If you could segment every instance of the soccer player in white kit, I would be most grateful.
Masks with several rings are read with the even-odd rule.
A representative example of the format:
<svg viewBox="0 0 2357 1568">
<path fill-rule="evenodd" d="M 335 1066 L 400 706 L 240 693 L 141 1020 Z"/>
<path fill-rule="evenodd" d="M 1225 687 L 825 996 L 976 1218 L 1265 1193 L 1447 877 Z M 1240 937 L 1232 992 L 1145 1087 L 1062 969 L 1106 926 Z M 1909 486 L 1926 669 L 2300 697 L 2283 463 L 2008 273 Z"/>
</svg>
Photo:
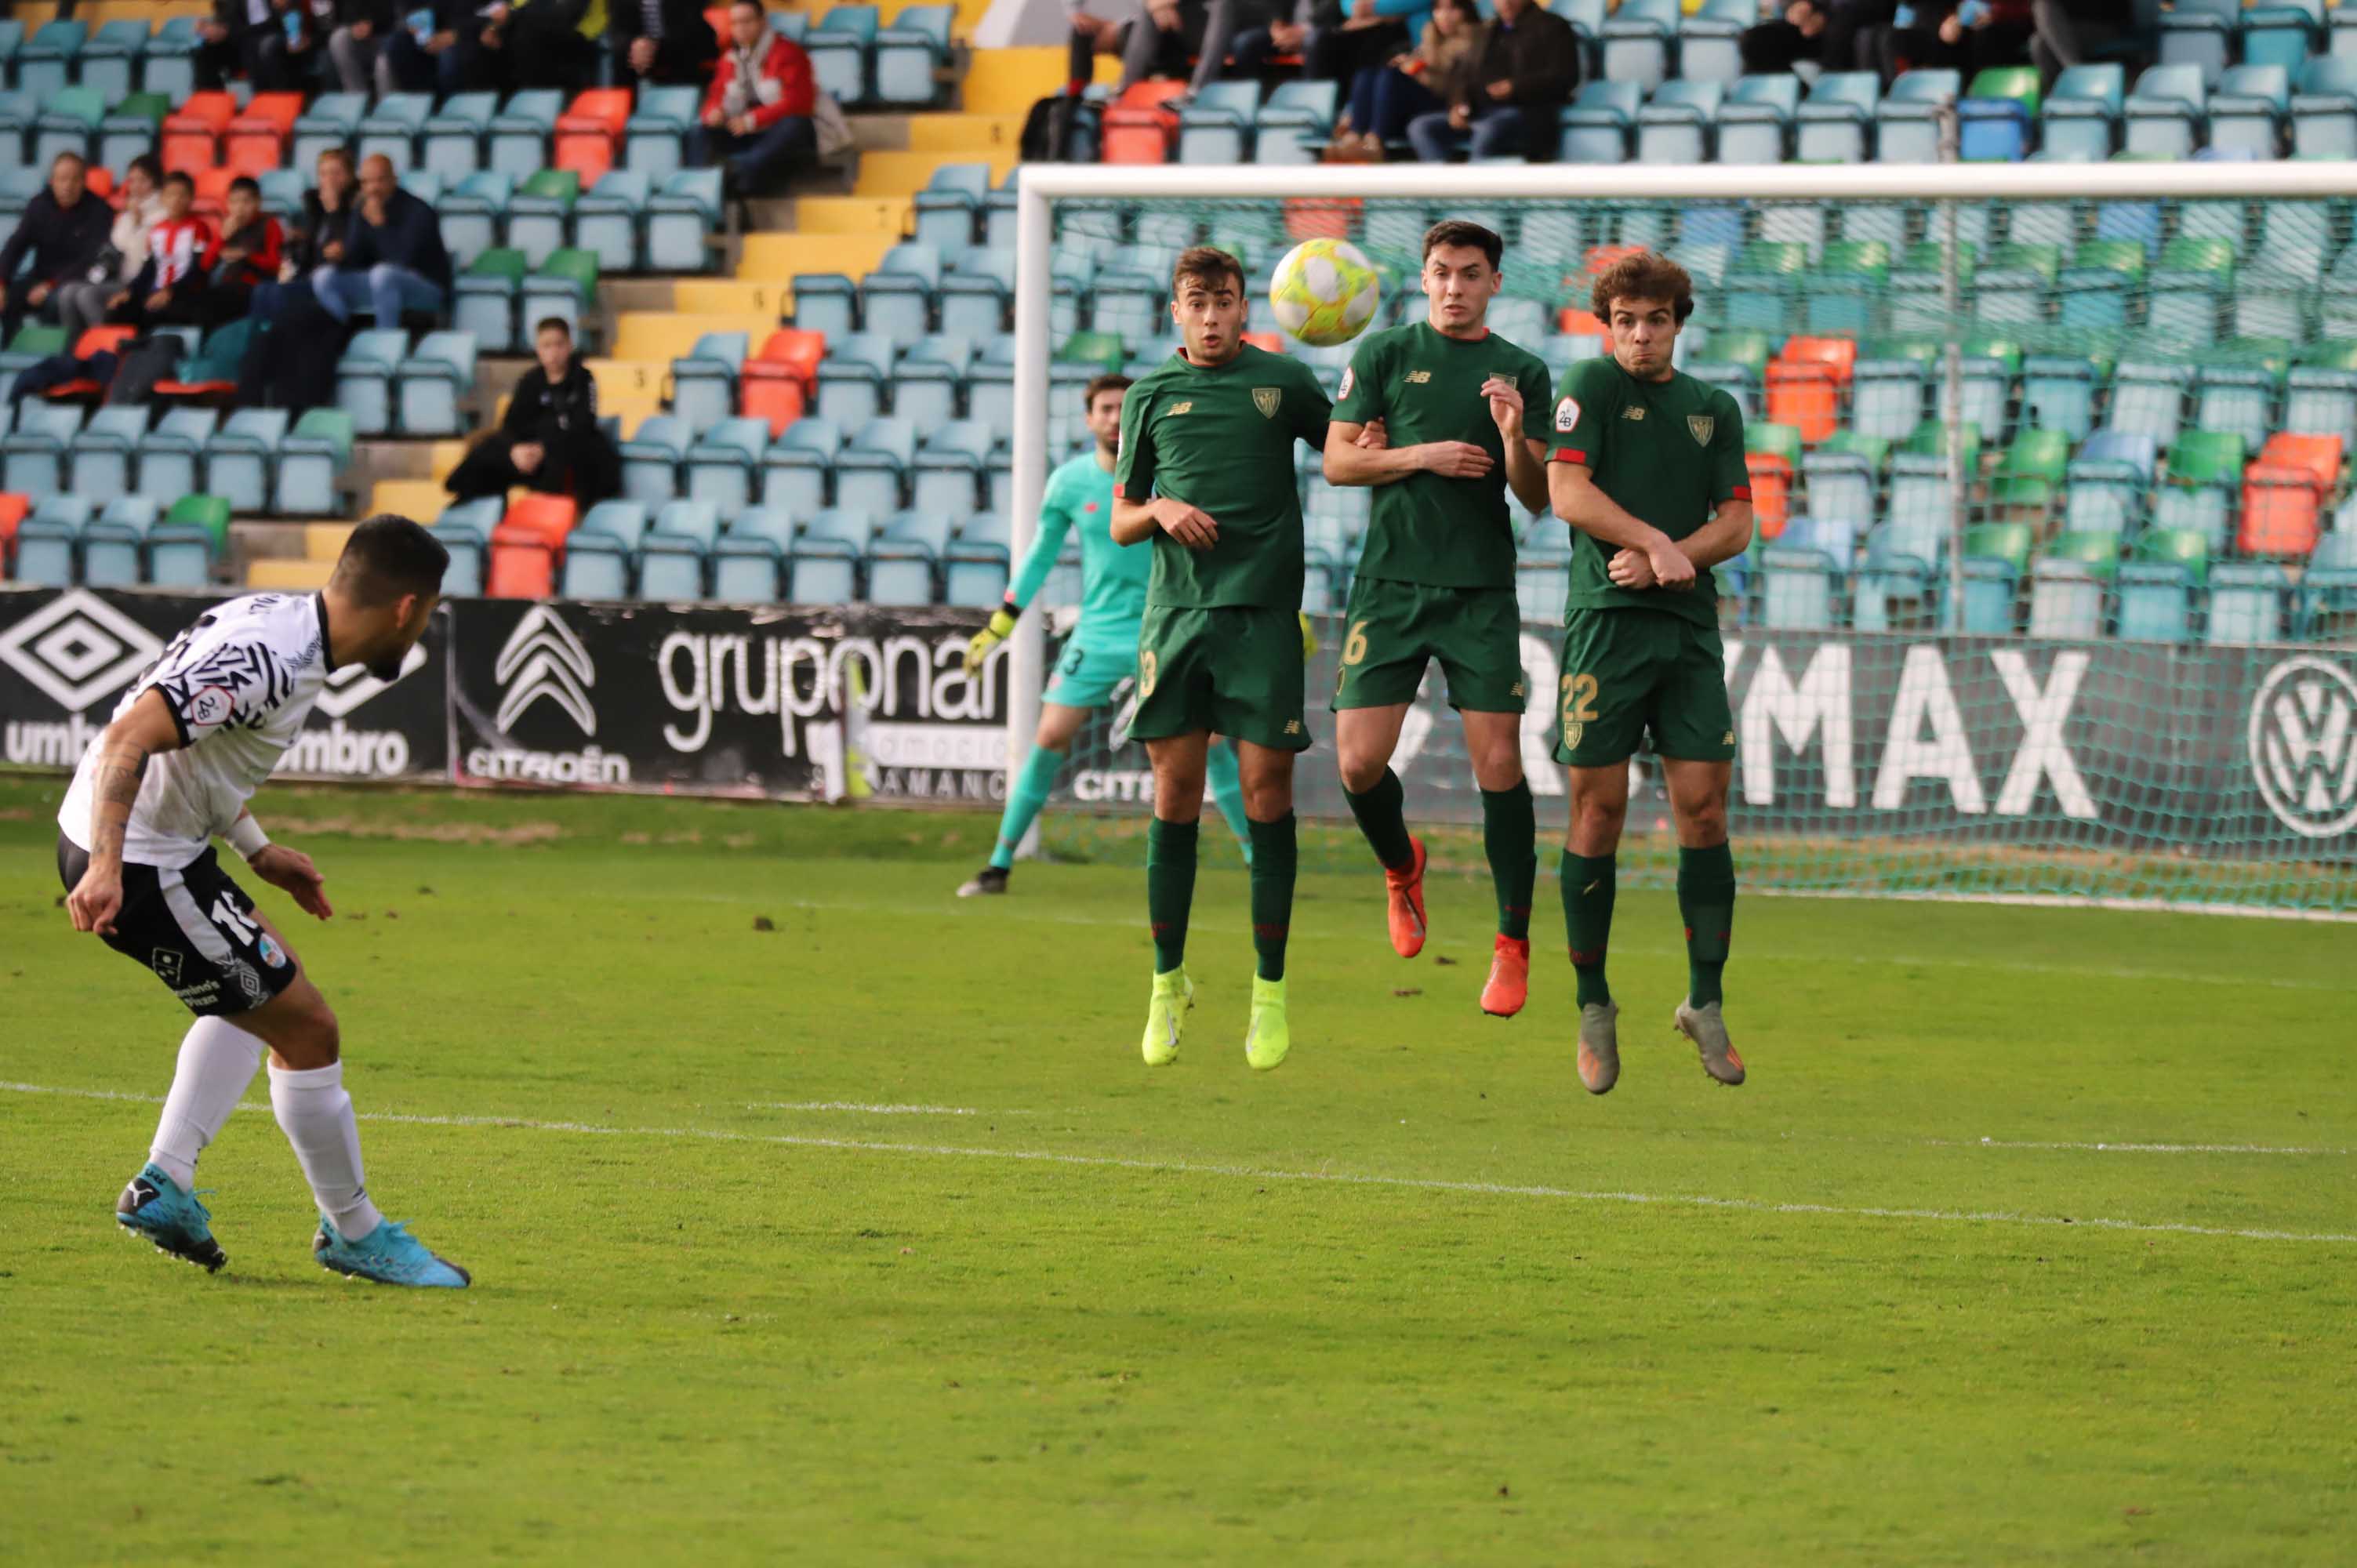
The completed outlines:
<svg viewBox="0 0 2357 1568">
<path fill-rule="evenodd" d="M 116 1203 L 117 1222 L 166 1252 L 216 1272 L 228 1262 L 192 1189 L 196 1162 L 229 1119 L 268 1050 L 272 1104 L 322 1214 L 314 1259 L 336 1273 L 398 1285 L 466 1287 L 470 1278 L 382 1216 L 366 1191 L 353 1109 L 342 1083 L 338 1019 L 280 932 L 220 866 L 211 837 L 226 837 L 254 873 L 320 920 L 331 914 L 320 875 L 305 854 L 269 842 L 246 804 L 298 736 L 328 673 L 349 664 L 393 681 L 436 605 L 448 553 L 429 532 L 407 519 L 379 515 L 354 528 L 327 587 L 316 595 L 265 594 L 227 602 L 203 614 L 135 681 L 83 757 L 59 814 L 59 865 L 73 925 L 153 971 L 198 1017 L 184 1039 L 148 1161 Z"/>
</svg>

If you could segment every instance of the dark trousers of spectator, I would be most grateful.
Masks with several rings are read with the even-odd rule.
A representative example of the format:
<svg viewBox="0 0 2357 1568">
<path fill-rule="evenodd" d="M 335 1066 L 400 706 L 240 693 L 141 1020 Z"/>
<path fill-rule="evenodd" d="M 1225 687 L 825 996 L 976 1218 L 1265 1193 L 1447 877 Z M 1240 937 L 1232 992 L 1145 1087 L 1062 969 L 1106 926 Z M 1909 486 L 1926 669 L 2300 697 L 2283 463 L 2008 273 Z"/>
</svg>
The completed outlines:
<svg viewBox="0 0 2357 1568">
<path fill-rule="evenodd" d="M 2020 26 L 1993 25 L 1967 29 L 1957 44 L 1950 45 L 1940 39 L 1935 29 L 1913 27 L 1879 28 L 1874 36 L 1879 39 L 1877 57 L 1868 68 L 1880 70 L 1886 84 L 1903 70 L 1914 69 L 1955 69 L 1968 81 L 1982 69 L 2021 64 L 2029 52 L 2030 30 Z"/>
<path fill-rule="evenodd" d="M 817 156 L 814 125 L 809 117 L 791 115 L 748 135 L 738 136 L 724 129 L 698 126 L 691 134 L 688 154 L 696 166 L 725 166 L 732 190 L 739 194 L 762 194 L 778 188 L 794 169 L 813 164 Z"/>
<path fill-rule="evenodd" d="M 1330 80 L 1345 84 L 1352 83 L 1360 70 L 1383 66 L 1394 56 L 1410 50 L 1413 45 L 1403 24 L 1388 22 L 1354 30 L 1339 27 L 1313 29 L 1304 47 L 1303 76 L 1308 80 Z"/>
<path fill-rule="evenodd" d="M 1196 57 L 1190 85 L 1197 91 L 1221 77 L 1231 45 L 1235 38 L 1236 6 L 1232 0 L 1213 0 L 1203 13 L 1182 13 L 1181 27 L 1169 33 L 1159 30 L 1145 12 L 1121 26 L 1115 36 L 1122 60 L 1122 86 L 1156 77 L 1173 77 L 1187 73 L 1189 56 Z M 1085 84 L 1093 79 L 1096 45 L 1093 39 L 1076 32 L 1071 36 L 1067 79 Z"/>
<path fill-rule="evenodd" d="M 667 38 L 656 40 L 656 56 L 651 69 L 638 80 L 644 82 L 660 85 L 690 85 L 701 88 L 706 86 L 714 71 L 710 55 L 699 57 L 685 42 Z M 627 52 L 618 53 L 623 85 L 631 85 Z"/>
<path fill-rule="evenodd" d="M 401 91 L 436 94 L 442 96 L 470 90 L 470 83 L 484 74 L 477 57 L 485 53 L 478 41 L 461 36 L 439 54 L 429 53 L 420 45 L 413 32 L 404 27 L 396 29 L 385 42 L 383 58 L 393 81 Z"/>
<path fill-rule="evenodd" d="M 1738 47 L 1747 74 L 1790 72 L 1796 62 L 1815 58 L 1828 72 L 1880 69 L 1873 34 L 1878 29 L 1889 27 L 1896 16 L 1896 0 L 1831 0 L 1824 7 L 1826 19 L 1823 29 L 1812 39 L 1792 23 L 1779 19 L 1747 29 L 1739 37 Z"/>
<path fill-rule="evenodd" d="M 1468 147 L 1470 159 L 1524 156 L 1527 144 L 1523 111 L 1518 106 L 1509 103 L 1475 110 L 1468 132 L 1452 129 L 1446 111 L 1421 115 L 1409 122 L 1405 132 L 1420 161 L 1445 163 L 1458 147 Z"/>
<path fill-rule="evenodd" d="M 172 286 L 167 303 L 160 309 L 150 310 L 145 301 L 135 297 L 109 318 L 114 322 L 131 324 L 142 333 L 158 326 L 207 326 L 212 322 L 210 291 L 201 278 L 195 278 Z"/>
<path fill-rule="evenodd" d="M 478 90 L 510 91 L 553 88 L 570 96 L 592 85 L 597 68 L 597 48 L 574 27 L 559 23 L 533 23 L 532 7 L 511 12 L 504 43 L 499 49 L 479 49 L 475 73 L 483 84 Z"/>
<path fill-rule="evenodd" d="M 1445 117 L 1447 106 L 1418 79 L 1388 65 L 1361 70 L 1351 84 L 1349 113 L 1352 128 L 1361 134 L 1373 134 L 1387 144 L 1405 137 L 1408 125 L 1417 117 L 1438 113 Z"/>
<path fill-rule="evenodd" d="M 492 496 L 504 498 L 510 489 L 520 485 L 541 493 L 573 495 L 584 511 L 600 501 L 619 495 L 620 489 L 619 455 L 610 442 L 596 432 L 565 444 L 547 443 L 541 464 L 528 476 L 518 471 L 512 460 L 513 438 L 495 430 L 476 444 L 444 482 L 456 502 Z"/>
<path fill-rule="evenodd" d="M 218 91 L 226 86 L 229 76 L 242 75 L 256 91 L 287 91 L 297 88 L 283 31 L 254 29 L 221 42 L 201 45 L 193 56 L 196 85 L 200 90 Z"/>
<path fill-rule="evenodd" d="M 2117 42 L 2129 29 L 2126 13 L 2104 19 L 2071 14 L 2074 8 L 2060 0 L 2033 0 L 2032 17 L 2035 31 L 2029 52 L 2046 87 L 2050 88 L 2060 70 L 2087 62 L 2088 46 Z"/>
</svg>

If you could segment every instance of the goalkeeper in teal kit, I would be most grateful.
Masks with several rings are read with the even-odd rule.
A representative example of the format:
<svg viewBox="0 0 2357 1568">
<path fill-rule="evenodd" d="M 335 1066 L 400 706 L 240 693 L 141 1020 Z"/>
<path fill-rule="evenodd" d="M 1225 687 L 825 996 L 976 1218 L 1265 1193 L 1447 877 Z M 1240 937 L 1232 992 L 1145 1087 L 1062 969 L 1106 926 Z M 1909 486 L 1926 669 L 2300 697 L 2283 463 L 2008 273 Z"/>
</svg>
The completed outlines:
<svg viewBox="0 0 2357 1568">
<path fill-rule="evenodd" d="M 1085 390 L 1086 424 L 1095 446 L 1056 468 L 1044 489 L 1034 542 L 1009 586 L 1005 604 L 970 643 L 965 666 L 971 675 L 1006 637 L 1055 564 L 1070 531 L 1080 533 L 1083 585 L 1081 617 L 1045 692 L 1036 741 L 1023 767 L 1010 775 L 1006 806 L 989 864 L 957 890 L 961 897 L 1005 893 L 1017 849 L 1044 806 L 1077 732 L 1090 711 L 1113 704 L 1137 675 L 1140 626 L 1151 569 L 1151 551 L 1125 550 L 1112 541 L 1113 477 L 1127 377 L 1111 373 L 1091 380 Z M 1209 792 L 1241 844 L 1246 843 L 1247 825 L 1235 752 L 1226 745 L 1211 746 L 1207 771 Z"/>
</svg>

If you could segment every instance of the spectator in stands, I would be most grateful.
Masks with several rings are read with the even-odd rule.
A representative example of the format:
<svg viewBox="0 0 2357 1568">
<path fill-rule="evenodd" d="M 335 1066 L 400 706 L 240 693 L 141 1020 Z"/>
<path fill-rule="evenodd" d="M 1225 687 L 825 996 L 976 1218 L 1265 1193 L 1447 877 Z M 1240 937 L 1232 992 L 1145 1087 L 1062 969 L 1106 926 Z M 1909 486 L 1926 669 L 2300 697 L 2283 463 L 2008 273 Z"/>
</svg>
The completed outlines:
<svg viewBox="0 0 2357 1568">
<path fill-rule="evenodd" d="M 314 40 L 312 15 L 305 0 L 214 0 L 211 16 L 198 27 L 200 42 L 194 59 L 196 81 L 200 90 L 221 90 L 231 76 L 244 76 L 256 91 L 284 91 L 298 88 L 295 60 L 307 58 Z"/>
<path fill-rule="evenodd" d="M 107 245 L 88 277 L 61 285 L 57 291 L 57 317 L 66 331 L 70 350 L 83 332 L 108 318 L 113 296 L 129 285 L 147 260 L 150 232 L 166 213 L 159 188 L 163 177 L 160 164 L 153 155 L 141 155 L 127 165 L 124 181 L 124 202 L 110 229 Z"/>
<path fill-rule="evenodd" d="M 795 166 L 814 161 L 817 144 L 813 117 L 816 91 L 810 58 L 797 44 L 768 29 L 765 13 L 756 0 L 736 0 L 729 9 L 730 47 L 722 56 L 705 99 L 699 128 L 691 135 L 690 160 L 703 166 L 721 164 L 728 188 L 735 194 L 758 194 L 775 188 Z"/>
<path fill-rule="evenodd" d="M 1880 28 L 1874 69 L 1878 70 L 1887 84 L 1904 70 L 1917 68 L 1953 68 L 1968 79 L 1980 69 L 2028 62 L 2033 27 L 2030 0 L 1921 0 L 1913 6 L 1910 25 Z"/>
<path fill-rule="evenodd" d="M 2136 27 L 2130 9 L 2112 0 L 2032 0 L 2031 8 L 2034 29 L 2030 56 L 2040 70 L 2045 86 L 2050 88 L 2056 76 L 2064 69 L 2089 62 L 2089 45 L 2115 44 L 2134 32 Z"/>
<path fill-rule="evenodd" d="M 206 291 L 209 272 L 218 243 L 210 223 L 193 215 L 194 181 L 187 173 L 176 170 L 166 177 L 161 189 L 165 214 L 149 233 L 146 261 L 130 284 L 109 299 L 109 317 L 145 328 L 159 325 L 201 324 L 209 318 Z"/>
<path fill-rule="evenodd" d="M 1118 54 L 1123 63 L 1120 89 L 1153 77 L 1188 75 L 1189 56 L 1195 59 L 1190 89 L 1198 91 L 1220 76 L 1245 0 L 1147 0 L 1140 15 L 1118 23 L 1076 8 L 1071 14 L 1069 75 L 1071 93 L 1077 97 L 1092 80 L 1095 55 Z"/>
<path fill-rule="evenodd" d="M 611 17 L 610 37 L 624 67 L 639 81 L 656 84 L 705 86 L 720 48 L 716 36 L 706 18 L 701 0 L 608 0 Z"/>
<path fill-rule="evenodd" d="M 1738 41 L 1746 73 L 1790 72 L 1797 61 L 1814 59 L 1827 71 L 1880 69 L 1877 36 L 1893 24 L 1899 0 L 1791 0 L 1781 20 L 1769 20 L 1744 31 Z"/>
<path fill-rule="evenodd" d="M 0 248 L 0 339 L 13 341 L 27 313 L 37 312 L 54 319 L 59 310 L 58 291 L 68 283 L 88 283 L 107 245 L 112 215 L 106 202 L 86 191 L 86 162 L 78 155 L 65 152 L 53 160 L 48 188 L 32 197 L 9 239 Z"/>
<path fill-rule="evenodd" d="M 479 38 L 480 27 L 474 0 L 431 0 L 431 4 L 405 13 L 404 23 L 385 40 L 380 75 L 388 73 L 398 91 L 446 95 L 467 90 L 482 76 L 478 59 L 483 52 Z"/>
<path fill-rule="evenodd" d="M 500 427 L 479 441 L 444 482 L 457 501 L 505 494 L 518 484 L 544 493 L 572 494 L 585 510 L 620 492 L 620 455 L 599 426 L 596 381 L 576 355 L 571 329 L 564 318 L 553 316 L 539 322 L 535 333 L 536 365 L 518 381 Z"/>
<path fill-rule="evenodd" d="M 257 289 L 276 280 L 285 247 L 279 220 L 263 211 L 258 183 L 248 176 L 232 180 L 227 194 L 222 242 L 217 251 L 206 292 L 208 327 L 245 317 Z"/>
<path fill-rule="evenodd" d="M 1415 46 L 1432 11 L 1432 0 L 1344 0 L 1343 14 L 1335 25 L 1312 30 L 1305 60 L 1305 74 L 1317 80 L 1334 80 L 1348 87 L 1361 70 L 1377 67 Z"/>
<path fill-rule="evenodd" d="M 570 96 L 587 87 L 596 76 L 598 61 L 597 38 L 607 29 L 606 6 L 602 0 L 495 0 L 480 11 L 480 70 L 504 91 L 536 88 L 556 89 Z"/>
<path fill-rule="evenodd" d="M 391 160 L 382 154 L 370 156 L 361 166 L 359 199 L 340 259 L 313 276 L 312 288 L 322 306 L 340 322 L 366 310 L 380 328 L 399 327 L 404 313 L 439 314 L 452 288 L 452 266 L 434 209 L 411 193 L 400 189 Z"/>
<path fill-rule="evenodd" d="M 1494 16 L 1485 33 L 1481 53 L 1448 112 L 1421 114 L 1408 124 L 1407 136 L 1423 162 L 1447 161 L 1458 148 L 1469 145 L 1472 158 L 1520 155 L 1536 162 L 1554 158 L 1558 143 L 1560 109 L 1568 102 L 1579 79 L 1578 43 L 1568 22 L 1527 0 L 1496 0 Z"/>
<path fill-rule="evenodd" d="M 357 179 L 351 154 L 342 147 L 332 147 L 319 154 L 315 166 L 316 186 L 305 195 L 303 209 L 285 244 L 275 281 L 260 284 L 253 291 L 249 313 L 260 321 L 274 320 L 288 306 L 294 295 L 312 296 L 312 275 L 342 262 L 358 205 Z"/>
<path fill-rule="evenodd" d="M 1237 32 L 1231 45 L 1229 76 L 1248 80 L 1264 78 L 1270 72 L 1272 60 L 1284 56 L 1298 56 L 1303 58 L 1303 74 L 1308 77 L 1308 52 L 1311 40 L 1322 31 L 1339 27 L 1343 17 L 1340 0 L 1297 0 L 1297 4 L 1264 22 Z"/>
<path fill-rule="evenodd" d="M 1486 31 L 1470 0 L 1437 0 L 1415 51 L 1399 55 L 1385 64 L 1361 70 L 1352 81 L 1349 106 L 1341 118 L 1328 151 L 1329 161 L 1383 161 L 1387 143 L 1402 139 L 1414 117 L 1442 113 L 1478 85 L 1471 80 L 1486 45 Z"/>
<path fill-rule="evenodd" d="M 328 41 L 328 54 L 342 91 L 352 93 L 385 95 L 397 90 L 385 50 L 387 42 L 403 25 L 395 0 L 335 0 L 335 27 Z"/>
</svg>

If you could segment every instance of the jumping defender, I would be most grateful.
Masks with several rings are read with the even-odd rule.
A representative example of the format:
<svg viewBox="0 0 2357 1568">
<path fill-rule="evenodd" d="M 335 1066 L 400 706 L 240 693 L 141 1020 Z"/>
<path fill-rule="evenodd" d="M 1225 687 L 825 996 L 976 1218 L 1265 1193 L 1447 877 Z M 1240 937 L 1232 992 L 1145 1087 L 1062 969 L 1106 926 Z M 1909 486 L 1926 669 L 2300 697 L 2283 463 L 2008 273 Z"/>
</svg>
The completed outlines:
<svg viewBox="0 0 2357 1568">
<path fill-rule="evenodd" d="M 1546 507 L 1545 441 L 1550 378 L 1541 360 L 1488 329 L 1485 311 L 1501 285 L 1500 236 L 1473 222 L 1444 221 L 1426 232 L 1421 285 L 1429 303 L 1426 320 L 1369 336 L 1352 357 L 1325 446 L 1324 470 L 1329 483 L 1374 486 L 1370 526 L 1351 596 L 1333 710 L 1344 795 L 1386 875 L 1390 940 L 1401 957 L 1415 957 L 1426 942 L 1425 844 L 1405 827 L 1401 783 L 1388 765 L 1429 661 L 1440 661 L 1481 796 L 1485 843 L 1499 907 L 1492 965 L 1480 1002 L 1484 1013 L 1511 1017 L 1527 999 L 1529 913 L 1535 874 L 1535 817 L 1520 751 L 1526 684 L 1521 662 L 1512 496 L 1526 512 Z M 1363 450 L 1359 438 L 1374 424 L 1388 430 L 1388 449 Z"/>
<path fill-rule="evenodd" d="M 321 876 L 307 854 L 269 842 L 246 804 L 294 741 L 330 671 L 351 663 L 390 682 L 423 633 L 438 597 L 448 553 L 426 530 L 405 519 L 379 515 L 353 529 L 327 588 L 312 596 L 264 594 L 226 603 L 202 615 L 137 679 L 83 757 L 59 813 L 59 866 L 73 926 L 152 970 L 198 1018 L 185 1037 L 148 1160 L 116 1203 L 118 1223 L 168 1253 L 216 1272 L 228 1262 L 192 1190 L 197 1160 L 229 1119 L 268 1049 L 272 1103 L 322 1215 L 313 1255 L 328 1270 L 396 1285 L 466 1287 L 470 1278 L 382 1216 L 366 1190 L 352 1104 L 343 1086 L 338 1019 L 276 927 L 220 866 L 210 838 L 225 836 L 260 878 L 288 893 L 301 910 L 325 921 L 332 914 Z"/>
<path fill-rule="evenodd" d="M 1060 465 L 1047 480 L 1031 548 L 1007 590 L 1003 606 L 970 641 L 963 667 L 970 677 L 1014 630 L 1017 618 L 1054 568 L 1069 532 L 1079 529 L 1082 581 L 1081 615 L 1047 689 L 1033 747 L 1019 773 L 1011 778 L 997 838 L 988 864 L 957 890 L 960 897 L 1006 893 L 1016 852 L 1044 806 L 1079 728 L 1090 711 L 1112 704 L 1138 671 L 1138 635 L 1151 567 L 1151 553 L 1123 549 L 1112 540 L 1113 481 L 1124 401 L 1132 381 L 1118 373 L 1090 380 L 1084 391 L 1085 423 L 1095 446 Z M 1232 747 L 1215 743 L 1208 751 L 1207 768 L 1212 799 L 1248 856 L 1249 838 L 1236 756 Z"/>
<path fill-rule="evenodd" d="M 1689 955 L 1689 991 L 1673 1023 L 1696 1045 L 1705 1070 L 1721 1084 L 1741 1084 L 1745 1069 L 1723 1023 L 1721 978 L 1728 950 L 1736 884 L 1725 815 L 1735 746 L 1711 568 L 1745 550 L 1754 529 L 1740 412 L 1728 393 L 1674 370 L 1672 349 L 1695 305 L 1687 273 L 1648 251 L 1624 257 L 1595 281 L 1590 306 L 1607 326 L 1610 353 L 1574 367 L 1556 406 L 1548 478 L 1554 510 L 1576 532 L 1561 670 L 1558 761 L 1568 765 L 1570 826 L 1559 876 L 1581 1013 L 1577 1068 L 1586 1089 L 1601 1095 L 1618 1080 L 1617 1014 L 1604 974 L 1615 888 L 1615 855 L 1627 808 L 1628 760 L 1647 731 L 1662 761 L 1680 846 L 1677 891 Z"/>
</svg>

